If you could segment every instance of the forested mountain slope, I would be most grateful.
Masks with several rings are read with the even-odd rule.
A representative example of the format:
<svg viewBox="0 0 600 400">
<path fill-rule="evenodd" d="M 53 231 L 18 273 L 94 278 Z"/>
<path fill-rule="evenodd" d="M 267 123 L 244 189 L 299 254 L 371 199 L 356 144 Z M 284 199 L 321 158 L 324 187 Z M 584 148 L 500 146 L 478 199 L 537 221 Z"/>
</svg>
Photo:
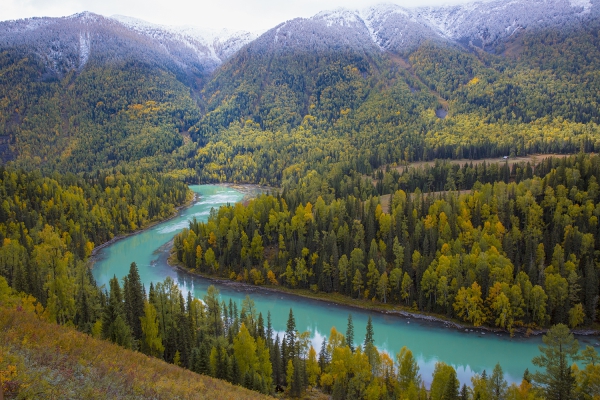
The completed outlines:
<svg viewBox="0 0 600 400">
<path fill-rule="evenodd" d="M 62 18 L 38 18 L 0 23 L 0 133 L 3 145 L 1 157 L 4 161 L 16 159 L 17 165 L 29 168 L 43 167 L 49 170 L 89 171 L 134 162 L 151 169 L 157 164 L 168 165 L 172 151 L 183 147 L 187 128 L 199 119 L 201 112 L 195 93 L 211 71 L 249 38 L 236 40 L 234 35 L 222 43 L 215 37 L 212 42 L 195 33 L 178 32 L 125 22 L 89 13 L 84 13 Z"/>
<path fill-rule="evenodd" d="M 211 36 L 194 29 L 164 27 L 125 17 L 108 18 L 88 13 L 62 18 L 38 18 L 0 23 L 0 156 L 23 167 L 88 173 L 121 165 L 173 172 L 176 176 L 205 181 L 229 180 L 281 184 L 289 172 L 309 170 L 330 171 L 332 163 L 347 174 L 369 172 L 384 164 L 423 159 L 458 157 L 469 158 L 548 151 L 593 150 L 597 137 L 598 4 L 594 1 L 482 2 L 452 7 L 407 9 L 392 5 L 372 7 L 362 11 L 342 10 L 326 11 L 309 18 L 286 21 L 255 39 L 248 33 Z M 436 109 L 450 112 L 444 120 L 435 117 Z"/>
<path fill-rule="evenodd" d="M 121 287 L 116 276 L 105 290 L 98 288 L 85 263 L 95 246 L 164 218 L 191 198 L 185 182 L 247 182 L 281 186 L 281 193 L 214 211 L 206 223 L 193 222 L 174 241 L 175 258 L 190 269 L 255 284 L 279 284 L 441 314 L 477 326 L 485 324 L 511 331 L 567 323 L 573 328 L 598 324 L 598 238 L 600 158 L 583 153 L 600 151 L 600 116 L 597 97 L 600 87 L 600 0 L 515 0 L 510 2 L 490 1 L 451 7 L 406 9 L 391 5 L 373 7 L 365 11 L 337 10 L 287 21 L 255 38 L 249 33 L 208 37 L 196 30 L 163 27 L 124 17 L 107 18 L 88 13 L 58 19 L 40 18 L 0 23 L 0 156 L 4 165 L 0 169 L 0 300 L 5 350 L 13 367 L 56 368 L 33 359 L 22 331 L 47 332 L 46 319 L 169 361 L 267 394 L 284 385 L 294 396 L 317 384 L 336 398 L 365 397 L 365 388 L 393 399 L 408 390 L 414 399 L 425 391 L 412 356 L 402 353 L 413 380 L 396 381 L 394 362 L 383 352 L 380 359 L 368 330 L 363 349 L 352 350 L 334 329 L 317 362 L 315 349 L 308 350 L 307 333 L 296 332 L 292 311 L 281 342 L 247 297 L 240 311 L 232 304 L 220 303 L 215 288 L 201 301 L 183 295 L 171 278 L 143 289 L 134 262 Z M 420 169 L 407 167 L 415 161 L 580 152 L 578 156 L 527 163 L 436 163 Z M 124 388 L 99 388 L 99 396 L 160 396 L 161 383 L 150 389 L 126 374 Z M 117 355 L 118 350 L 61 328 L 52 347 L 63 339 L 88 346 Z M 67 373 L 66 396 L 85 397 L 89 386 L 72 385 Z M 165 373 L 166 385 L 175 384 L 182 371 L 165 368 Z M 110 368 L 130 368 L 106 362 L 107 373 L 96 381 L 117 379 Z M 349 375 L 335 375 L 344 364 L 361 366 Z M 20 296 L 19 305 L 3 279 L 15 290 L 37 297 Z M 442 375 L 454 376 L 451 389 L 458 383 L 449 366 Z M 24 390 L 31 377 L 21 376 Z"/>
</svg>

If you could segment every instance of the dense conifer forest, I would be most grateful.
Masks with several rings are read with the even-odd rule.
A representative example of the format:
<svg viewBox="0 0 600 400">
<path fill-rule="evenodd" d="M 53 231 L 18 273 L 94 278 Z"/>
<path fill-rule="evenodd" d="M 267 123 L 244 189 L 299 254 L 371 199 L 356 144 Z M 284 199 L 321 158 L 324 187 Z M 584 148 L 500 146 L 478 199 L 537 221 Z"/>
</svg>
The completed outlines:
<svg viewBox="0 0 600 400">
<path fill-rule="evenodd" d="M 188 73 L 143 58 L 93 57 L 80 68 L 49 68 L 45 59 L 29 48 L 0 46 L 0 393 L 9 398 L 60 397 L 218 397 L 229 398 L 328 396 L 334 399 L 594 399 L 600 396 L 599 356 L 593 348 L 580 349 L 569 329 L 597 329 L 600 285 L 600 155 L 600 119 L 597 96 L 600 85 L 599 24 L 591 20 L 577 28 L 522 31 L 490 52 L 426 41 L 407 53 L 361 50 L 299 52 L 241 50 L 210 76 L 195 70 Z M 193 199 L 187 184 L 223 182 L 271 185 L 274 191 L 252 200 L 214 210 L 206 222 L 193 221 L 174 239 L 172 259 L 191 272 L 258 285 L 339 295 L 384 307 L 392 306 L 521 335 L 545 329 L 544 345 L 533 362 L 540 370 L 509 386 L 500 365 L 476 375 L 461 388 L 454 367 L 438 362 L 432 377 L 422 377 L 410 348 L 393 355 L 375 348 L 371 320 L 365 332 L 355 332 L 350 314 L 347 327 L 334 327 L 318 349 L 311 345 L 309 332 L 299 332 L 291 309 L 284 335 L 274 333 L 270 314 L 260 314 L 249 296 L 240 304 L 222 301 L 214 286 L 202 300 L 186 295 L 171 278 L 143 287 L 135 262 L 124 279 L 113 278 L 107 288 L 97 285 L 86 262 L 96 247 L 165 219 Z M 134 364 L 144 364 L 143 372 L 133 372 Z"/>
</svg>

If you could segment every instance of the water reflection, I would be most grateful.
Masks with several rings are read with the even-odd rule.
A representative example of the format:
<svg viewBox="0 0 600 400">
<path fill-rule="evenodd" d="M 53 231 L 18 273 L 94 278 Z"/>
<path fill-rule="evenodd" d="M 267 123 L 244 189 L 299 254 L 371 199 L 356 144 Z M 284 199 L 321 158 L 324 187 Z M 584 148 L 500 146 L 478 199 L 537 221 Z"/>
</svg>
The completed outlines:
<svg viewBox="0 0 600 400">
<path fill-rule="evenodd" d="M 191 187 L 203 196 L 198 203 L 182 212 L 178 217 L 138 234 L 117 242 L 101 250 L 94 260 L 93 274 L 100 285 L 105 284 L 115 275 L 120 278 L 127 274 L 130 263 L 135 261 L 139 268 L 142 281 L 147 288 L 151 282 L 163 281 L 167 276 L 172 277 L 186 294 L 190 290 L 196 298 L 203 298 L 210 283 L 219 288 L 222 300 L 228 303 L 230 298 L 241 307 L 241 302 L 248 292 L 254 301 L 258 312 L 262 312 L 265 319 L 267 312 L 271 312 L 274 331 L 281 333 L 285 331 L 289 310 L 293 308 L 298 330 L 311 331 L 313 347 L 319 351 L 323 337 L 328 336 L 332 326 L 345 334 L 348 314 L 353 314 L 356 345 L 360 344 L 365 333 L 368 316 L 372 315 L 377 347 L 393 356 L 404 346 L 410 348 L 419 364 L 423 380 L 429 384 L 436 362 L 441 360 L 455 367 L 460 382 L 469 384 L 471 375 L 485 370 L 490 374 L 496 362 L 500 362 L 508 380 L 512 382 L 519 382 L 525 369 L 535 370 L 530 360 L 538 353 L 537 345 L 542 341 L 538 338 L 526 339 L 509 337 L 505 335 L 483 334 L 481 330 L 466 332 L 446 328 L 439 324 L 380 313 L 369 313 L 351 308 L 256 288 L 218 283 L 175 270 L 167 264 L 169 243 L 179 230 L 188 226 L 190 219 L 206 220 L 212 207 L 240 201 L 244 195 L 228 187 L 206 185 Z"/>
</svg>

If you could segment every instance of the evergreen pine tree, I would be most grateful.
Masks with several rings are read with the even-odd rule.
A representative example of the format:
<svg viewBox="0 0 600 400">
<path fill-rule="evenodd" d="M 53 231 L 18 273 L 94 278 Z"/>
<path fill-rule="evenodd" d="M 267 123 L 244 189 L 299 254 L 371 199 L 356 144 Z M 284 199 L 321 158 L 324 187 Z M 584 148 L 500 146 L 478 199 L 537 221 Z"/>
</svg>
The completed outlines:
<svg viewBox="0 0 600 400">
<path fill-rule="evenodd" d="M 273 382 L 277 385 L 282 385 L 283 381 L 282 356 L 281 356 L 279 335 L 277 334 L 276 338 L 274 343 L 272 352 L 270 354 L 271 361 L 273 369 Z"/>
<path fill-rule="evenodd" d="M 353 325 L 352 314 L 349 314 L 348 319 L 346 335 L 346 340 L 347 344 L 352 352 L 354 352 L 355 348 L 354 347 L 354 329 Z"/>
<path fill-rule="evenodd" d="M 180 354 L 181 364 L 183 366 L 186 368 L 190 368 L 190 356 L 192 341 L 190 329 L 188 322 L 187 316 L 182 314 L 177 317 L 177 325 L 176 329 L 177 335 L 177 348 Z"/>
<path fill-rule="evenodd" d="M 374 334 L 371 316 L 369 316 L 367 325 L 366 330 L 366 334 L 364 342 L 364 347 L 366 348 L 368 344 L 373 345 L 374 343 Z"/>
<path fill-rule="evenodd" d="M 264 321 L 262 314 L 263 313 L 259 313 L 257 324 L 257 331 L 256 336 L 264 339 L 265 338 Z"/>
<path fill-rule="evenodd" d="M 231 325 L 233 322 L 234 317 L 233 312 L 233 301 L 230 297 L 228 307 L 228 317 L 230 321 L 229 322 Z"/>
<path fill-rule="evenodd" d="M 210 371 L 209 352 L 210 354 L 209 348 L 207 343 L 203 343 L 199 348 L 199 354 L 200 356 L 198 364 L 198 373 L 203 373 L 201 374 L 209 375 Z"/>
<path fill-rule="evenodd" d="M 90 325 L 92 321 L 92 316 L 93 312 L 90 306 L 90 303 L 88 299 L 88 294 L 85 286 L 82 282 L 79 292 L 78 301 L 76 302 L 77 312 L 76 310 L 75 323 L 79 330 L 89 333 L 90 329 Z"/>
<path fill-rule="evenodd" d="M 183 316 L 186 312 L 185 302 L 183 296 L 183 294 L 180 290 L 179 295 L 179 307 L 180 305 L 179 313 Z"/>
<path fill-rule="evenodd" d="M 124 280 L 124 300 L 125 314 L 128 324 L 131 328 L 133 337 L 137 340 L 140 340 L 142 336 L 142 332 L 140 319 L 144 314 L 144 297 L 143 288 L 136 263 L 132 261 L 128 274 Z"/>
<path fill-rule="evenodd" d="M 468 389 L 466 385 L 467 384 L 463 384 L 462 388 L 461 389 L 460 396 L 460 400 L 469 400 L 469 394 Z"/>
<path fill-rule="evenodd" d="M 291 391 L 293 396 L 300 398 L 304 389 L 305 385 L 304 383 L 305 381 L 303 364 L 299 358 L 295 358 L 293 364 L 294 364 L 292 386 Z"/>
<path fill-rule="evenodd" d="M 196 326 L 194 305 L 192 296 L 191 291 L 188 291 L 187 302 L 187 328 L 190 334 L 190 344 L 195 343 L 196 335 L 196 331 L 195 326 Z"/>
<path fill-rule="evenodd" d="M 327 338 L 324 338 L 322 342 L 321 348 L 319 354 L 319 364 L 321 371 L 325 371 L 325 369 L 329 363 L 330 361 L 330 356 L 327 349 Z"/>
<path fill-rule="evenodd" d="M 228 316 L 228 309 L 227 305 L 224 300 L 221 303 L 222 316 L 223 324 L 225 331 L 228 331 L 229 329 L 230 324 L 230 320 Z"/>
<path fill-rule="evenodd" d="M 219 379 L 227 379 L 229 374 L 228 369 L 229 367 L 228 362 L 228 358 L 225 350 L 219 342 L 216 346 L 216 362 L 215 377 Z"/>
<path fill-rule="evenodd" d="M 460 383 L 457 378 L 455 370 L 452 368 L 449 375 L 444 392 L 443 399 L 446 400 L 459 400 L 459 393 Z"/>
<path fill-rule="evenodd" d="M 564 400 L 573 398 L 573 392 L 576 384 L 574 375 L 570 365 L 578 358 L 579 346 L 578 342 L 570 332 L 567 326 L 563 324 L 558 324 L 551 328 L 543 338 L 544 346 L 539 346 L 541 355 L 534 357 L 532 361 L 534 365 L 546 369 L 537 372 L 532 376 L 535 383 L 541 386 L 546 398 L 550 400 Z"/>
<path fill-rule="evenodd" d="M 148 295 L 148 301 L 153 304 L 156 305 L 156 293 L 152 281 L 150 284 Z"/>
<path fill-rule="evenodd" d="M 490 386 L 492 394 L 492 400 L 500 400 L 505 398 L 508 387 L 508 385 L 504 378 L 504 374 L 501 367 L 499 363 L 497 363 L 490 378 Z"/>
<path fill-rule="evenodd" d="M 267 327 L 265 335 L 266 335 L 266 341 L 268 349 L 271 350 L 273 346 L 273 337 L 272 339 L 273 333 L 271 318 L 271 314 L 269 310 L 268 312 L 267 317 Z"/>
<path fill-rule="evenodd" d="M 234 354 L 231 359 L 231 375 L 230 373 L 231 379 L 231 383 L 235 384 L 239 383 L 240 375 L 239 363 L 238 363 L 236 358 Z"/>
<path fill-rule="evenodd" d="M 122 295 L 118 280 L 115 275 L 109 282 L 110 289 L 110 293 L 108 297 L 108 305 L 104 308 L 102 316 L 102 334 L 104 338 L 125 347 L 131 347 L 131 332 L 130 328 L 127 324 L 124 316 Z"/>
<path fill-rule="evenodd" d="M 294 317 L 292 309 L 290 308 L 289 316 L 288 318 L 286 331 L 284 341 L 285 339 L 286 351 L 286 355 L 288 359 L 292 359 L 295 357 L 295 353 L 296 331 L 296 326 Z"/>
</svg>

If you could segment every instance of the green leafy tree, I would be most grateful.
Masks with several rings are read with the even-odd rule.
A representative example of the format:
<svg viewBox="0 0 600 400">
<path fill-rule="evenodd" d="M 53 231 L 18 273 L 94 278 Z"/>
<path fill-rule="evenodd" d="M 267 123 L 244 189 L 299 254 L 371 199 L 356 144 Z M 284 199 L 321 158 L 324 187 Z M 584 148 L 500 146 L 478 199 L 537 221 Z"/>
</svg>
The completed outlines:
<svg viewBox="0 0 600 400">
<path fill-rule="evenodd" d="M 364 285 L 362 275 L 359 269 L 356 269 L 356 271 L 354 277 L 352 281 L 354 292 L 357 292 L 359 297 L 360 297 L 361 293 L 361 291 L 364 287 Z"/>
<path fill-rule="evenodd" d="M 162 343 L 162 340 L 159 334 L 159 327 L 156 310 L 152 303 L 148 302 L 144 302 L 144 315 L 140 318 L 142 334 L 141 345 L 141 351 L 149 355 L 160 358 L 162 357 L 164 351 L 164 347 Z"/>
<path fill-rule="evenodd" d="M 489 381 L 492 397 L 493 400 L 502 400 L 506 398 L 506 396 L 508 385 L 504 378 L 504 374 L 502 368 L 498 362 L 494 368 L 494 369 Z"/>
<path fill-rule="evenodd" d="M 415 360 L 411 351 L 404 346 L 396 356 L 398 368 L 398 375 L 399 387 L 401 391 L 407 391 L 412 384 L 416 388 L 420 387 L 421 383 L 421 379 L 419 373 L 419 368 Z"/>
</svg>

